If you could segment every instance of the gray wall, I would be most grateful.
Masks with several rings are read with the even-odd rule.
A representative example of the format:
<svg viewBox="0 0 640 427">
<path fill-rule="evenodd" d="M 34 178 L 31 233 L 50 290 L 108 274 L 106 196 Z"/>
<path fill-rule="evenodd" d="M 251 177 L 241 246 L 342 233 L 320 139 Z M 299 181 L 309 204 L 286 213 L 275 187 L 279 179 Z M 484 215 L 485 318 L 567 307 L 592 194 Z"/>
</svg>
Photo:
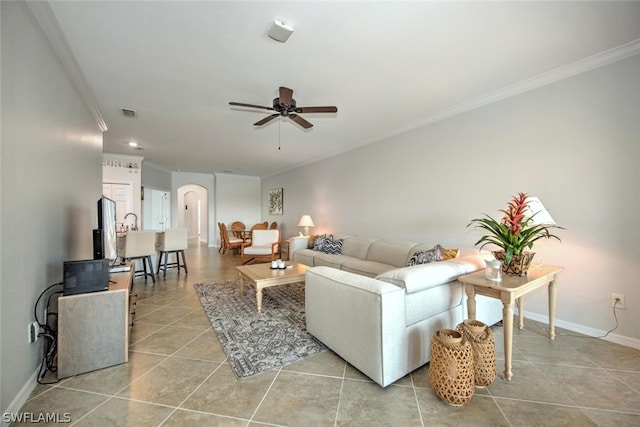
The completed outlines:
<svg viewBox="0 0 640 427">
<path fill-rule="evenodd" d="M 539 197 L 557 222 L 568 229 L 558 232 L 563 242 L 542 242 L 534 247 L 546 263 L 562 265 L 566 269 L 559 281 L 557 314 L 562 326 L 598 335 L 616 325 L 609 302 L 611 292 L 625 294 L 627 309 L 617 311 L 620 327 L 609 337 L 640 348 L 640 288 L 638 284 L 640 257 L 640 228 L 637 223 L 640 206 L 639 138 L 640 132 L 640 55 L 405 133 L 339 156 L 264 179 L 261 188 L 263 218 L 271 220 L 266 202 L 268 191 L 273 188 L 284 187 L 284 237 L 298 234 L 297 221 L 302 213 L 310 214 L 316 225 L 312 232 L 338 232 L 442 244 L 446 246 L 473 245 L 480 235 L 465 227 L 470 220 L 485 212 L 496 217 L 514 193 L 525 192 Z M 545 320 L 547 313 L 546 291 L 541 290 L 527 298 L 526 311 L 530 317 Z"/>
<path fill-rule="evenodd" d="M 34 344 L 27 344 L 27 326 L 33 319 L 33 306 L 39 294 L 49 285 L 61 281 L 63 260 L 92 258 L 92 230 L 97 224 L 96 203 L 101 193 L 102 169 L 102 134 L 53 50 L 35 23 L 26 5 L 21 2 L 0 2 L 2 53 L 1 171 L 0 258 L 1 271 L 0 328 L 0 405 L 3 413 L 8 409 L 19 409 L 14 406 L 31 391 L 32 380 L 39 364 L 43 346 L 42 339 Z"/>
</svg>

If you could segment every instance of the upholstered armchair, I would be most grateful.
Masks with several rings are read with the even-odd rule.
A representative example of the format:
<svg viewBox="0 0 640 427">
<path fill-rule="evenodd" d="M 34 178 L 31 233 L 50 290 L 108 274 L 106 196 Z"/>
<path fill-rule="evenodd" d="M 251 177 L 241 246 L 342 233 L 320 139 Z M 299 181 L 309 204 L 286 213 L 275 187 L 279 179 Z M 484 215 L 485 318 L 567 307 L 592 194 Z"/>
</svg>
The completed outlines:
<svg viewBox="0 0 640 427">
<path fill-rule="evenodd" d="M 255 229 L 252 233 L 252 237 L 251 242 L 246 242 L 241 245 L 241 259 L 244 265 L 245 264 L 254 260 L 259 259 L 270 261 L 276 260 L 280 253 L 280 234 L 279 230 L 265 230 Z M 246 262 L 244 258 L 248 258 Z"/>
</svg>

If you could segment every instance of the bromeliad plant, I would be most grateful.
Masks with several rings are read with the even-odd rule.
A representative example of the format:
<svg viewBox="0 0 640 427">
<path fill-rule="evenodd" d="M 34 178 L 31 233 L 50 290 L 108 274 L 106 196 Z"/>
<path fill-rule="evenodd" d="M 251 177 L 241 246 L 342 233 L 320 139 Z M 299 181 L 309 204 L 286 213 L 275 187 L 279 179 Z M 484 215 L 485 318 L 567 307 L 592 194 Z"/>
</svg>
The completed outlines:
<svg viewBox="0 0 640 427">
<path fill-rule="evenodd" d="M 527 216 L 530 211 L 528 208 L 529 204 L 526 193 L 518 193 L 509 203 L 507 208 L 499 211 L 504 213 L 503 218 L 499 221 L 486 214 L 481 218 L 472 219 L 468 226 L 474 226 L 489 232 L 477 241 L 475 245 L 481 244 L 480 249 L 489 244 L 493 244 L 505 250 L 505 264 L 509 265 L 514 255 L 520 255 L 527 249 L 532 249 L 534 242 L 542 238 L 554 238 L 560 241 L 559 237 L 550 233 L 551 225 L 535 223 L 534 218 L 537 212 Z"/>
</svg>

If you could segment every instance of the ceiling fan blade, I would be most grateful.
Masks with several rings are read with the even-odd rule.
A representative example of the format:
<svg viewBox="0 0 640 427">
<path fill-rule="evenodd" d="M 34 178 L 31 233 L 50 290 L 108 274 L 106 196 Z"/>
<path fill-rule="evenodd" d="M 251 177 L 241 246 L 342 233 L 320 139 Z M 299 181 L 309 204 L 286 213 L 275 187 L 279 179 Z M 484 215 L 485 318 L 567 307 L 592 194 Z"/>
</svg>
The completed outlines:
<svg viewBox="0 0 640 427">
<path fill-rule="evenodd" d="M 300 107 L 295 110 L 298 113 L 336 113 L 337 111 L 337 107 L 333 106 L 314 106 L 310 107 Z"/>
<path fill-rule="evenodd" d="M 229 102 L 229 105 L 236 106 L 254 108 L 270 110 L 274 110 L 273 107 L 262 106 L 250 104 L 235 102 Z"/>
<path fill-rule="evenodd" d="M 273 114 L 255 123 L 254 122 L 254 126 L 260 126 L 265 124 L 280 116 L 279 112 L 275 114 Z"/>
<path fill-rule="evenodd" d="M 306 129 L 310 128 L 314 125 L 309 122 L 300 116 L 294 113 L 292 113 L 288 115 L 289 118 L 299 125 Z"/>
<path fill-rule="evenodd" d="M 290 106 L 292 101 L 293 91 L 294 90 L 284 87 L 280 87 L 279 90 L 279 96 L 280 104 L 288 106 Z"/>
</svg>

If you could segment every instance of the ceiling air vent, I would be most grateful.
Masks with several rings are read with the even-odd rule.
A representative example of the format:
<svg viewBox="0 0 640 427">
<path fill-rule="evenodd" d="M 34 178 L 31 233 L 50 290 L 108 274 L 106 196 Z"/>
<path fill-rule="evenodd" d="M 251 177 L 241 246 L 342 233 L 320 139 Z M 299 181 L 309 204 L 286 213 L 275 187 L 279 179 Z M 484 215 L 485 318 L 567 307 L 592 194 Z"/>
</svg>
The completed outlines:
<svg viewBox="0 0 640 427">
<path fill-rule="evenodd" d="M 123 108 L 121 110 L 123 115 L 126 117 L 131 118 L 135 118 L 136 116 L 136 111 L 131 109 Z"/>
</svg>

